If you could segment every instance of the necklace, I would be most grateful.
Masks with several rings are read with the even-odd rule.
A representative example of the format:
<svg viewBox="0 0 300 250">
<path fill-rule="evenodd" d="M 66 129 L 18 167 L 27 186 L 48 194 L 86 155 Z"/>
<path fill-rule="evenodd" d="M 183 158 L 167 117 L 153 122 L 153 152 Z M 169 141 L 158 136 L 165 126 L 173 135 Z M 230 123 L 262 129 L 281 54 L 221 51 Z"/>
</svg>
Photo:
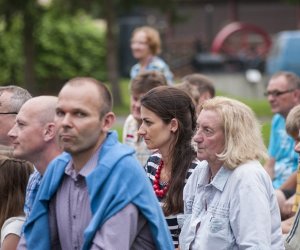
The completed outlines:
<svg viewBox="0 0 300 250">
<path fill-rule="evenodd" d="M 164 165 L 164 163 L 162 159 L 160 163 L 160 164 L 156 172 L 155 177 L 153 184 L 153 188 L 157 197 L 162 198 L 165 196 L 169 188 L 168 182 L 164 188 L 160 189 L 160 177 L 161 171 Z"/>
</svg>

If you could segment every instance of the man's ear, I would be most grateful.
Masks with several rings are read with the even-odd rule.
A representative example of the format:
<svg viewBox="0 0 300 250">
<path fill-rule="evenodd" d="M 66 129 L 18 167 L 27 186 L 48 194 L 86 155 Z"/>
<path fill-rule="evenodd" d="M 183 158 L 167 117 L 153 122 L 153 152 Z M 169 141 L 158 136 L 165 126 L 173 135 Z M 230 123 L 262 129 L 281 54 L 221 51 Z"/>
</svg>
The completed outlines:
<svg viewBox="0 0 300 250">
<path fill-rule="evenodd" d="M 116 118 L 114 113 L 112 112 L 108 112 L 107 115 L 106 113 L 102 119 L 103 124 L 101 125 L 103 125 L 102 129 L 104 132 L 108 132 L 110 130 L 114 123 Z"/>
<path fill-rule="evenodd" d="M 49 141 L 53 139 L 54 137 L 55 139 L 56 133 L 56 129 L 55 124 L 51 122 L 52 123 L 47 123 L 44 128 L 44 141 Z"/>
<path fill-rule="evenodd" d="M 173 118 L 170 123 L 169 126 L 170 124 L 170 128 L 171 132 L 175 133 L 178 129 L 178 120 L 175 118 Z"/>
</svg>

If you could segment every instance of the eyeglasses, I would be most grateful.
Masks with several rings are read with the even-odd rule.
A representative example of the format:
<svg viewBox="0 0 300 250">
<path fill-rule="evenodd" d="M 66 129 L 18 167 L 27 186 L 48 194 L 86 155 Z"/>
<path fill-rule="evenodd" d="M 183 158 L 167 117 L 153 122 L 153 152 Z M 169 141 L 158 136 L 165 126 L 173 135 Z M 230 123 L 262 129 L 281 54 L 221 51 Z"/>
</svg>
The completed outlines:
<svg viewBox="0 0 300 250">
<path fill-rule="evenodd" d="M 19 114 L 16 112 L 0 112 L 0 116 L 2 114 Z"/>
<path fill-rule="evenodd" d="M 288 89 L 290 90 L 280 91 L 279 90 L 269 91 L 265 92 L 264 94 L 266 97 L 272 95 L 270 96 L 277 97 L 284 94 L 289 93 L 294 91 L 296 89 Z"/>
</svg>

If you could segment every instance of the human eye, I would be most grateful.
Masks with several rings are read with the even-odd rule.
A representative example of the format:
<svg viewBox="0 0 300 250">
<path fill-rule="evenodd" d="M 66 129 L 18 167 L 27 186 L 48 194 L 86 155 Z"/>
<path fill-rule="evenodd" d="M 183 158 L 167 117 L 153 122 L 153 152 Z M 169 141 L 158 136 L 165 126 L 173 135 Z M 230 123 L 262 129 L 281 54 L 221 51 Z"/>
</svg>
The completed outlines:
<svg viewBox="0 0 300 250">
<path fill-rule="evenodd" d="M 56 111 L 56 116 L 59 117 L 63 117 L 64 116 L 64 112 L 62 110 L 58 109 Z"/>
<path fill-rule="evenodd" d="M 80 111 L 76 111 L 75 114 L 75 116 L 79 118 L 83 118 L 87 116 L 85 112 Z"/>
<path fill-rule="evenodd" d="M 19 120 L 17 120 L 16 123 L 19 128 L 21 128 L 25 126 L 25 123 Z"/>
<path fill-rule="evenodd" d="M 144 119 L 143 121 L 146 126 L 150 126 L 154 123 L 149 120 L 145 119 Z"/>
<path fill-rule="evenodd" d="M 212 136 L 214 133 L 214 132 L 211 128 L 207 127 L 206 126 L 203 130 L 204 134 L 208 136 Z"/>
</svg>

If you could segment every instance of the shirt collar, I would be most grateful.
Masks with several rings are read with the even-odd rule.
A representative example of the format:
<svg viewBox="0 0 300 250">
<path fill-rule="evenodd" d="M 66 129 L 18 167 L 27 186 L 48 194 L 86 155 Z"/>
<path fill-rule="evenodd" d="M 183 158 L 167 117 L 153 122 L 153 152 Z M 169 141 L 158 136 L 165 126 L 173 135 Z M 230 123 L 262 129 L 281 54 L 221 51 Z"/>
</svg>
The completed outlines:
<svg viewBox="0 0 300 250">
<path fill-rule="evenodd" d="M 225 187 L 226 183 L 232 172 L 233 171 L 229 169 L 223 166 L 222 166 L 213 179 L 211 183 L 214 187 L 221 191 L 223 191 L 224 187 Z"/>
<path fill-rule="evenodd" d="M 99 152 L 100 152 L 101 146 L 95 151 L 95 152 L 92 156 L 79 172 L 78 175 L 76 172 L 73 165 L 73 160 L 71 159 L 67 166 L 64 173 L 70 176 L 74 179 L 76 180 L 79 175 L 85 177 L 86 177 L 93 171 L 97 164 Z"/>
</svg>

